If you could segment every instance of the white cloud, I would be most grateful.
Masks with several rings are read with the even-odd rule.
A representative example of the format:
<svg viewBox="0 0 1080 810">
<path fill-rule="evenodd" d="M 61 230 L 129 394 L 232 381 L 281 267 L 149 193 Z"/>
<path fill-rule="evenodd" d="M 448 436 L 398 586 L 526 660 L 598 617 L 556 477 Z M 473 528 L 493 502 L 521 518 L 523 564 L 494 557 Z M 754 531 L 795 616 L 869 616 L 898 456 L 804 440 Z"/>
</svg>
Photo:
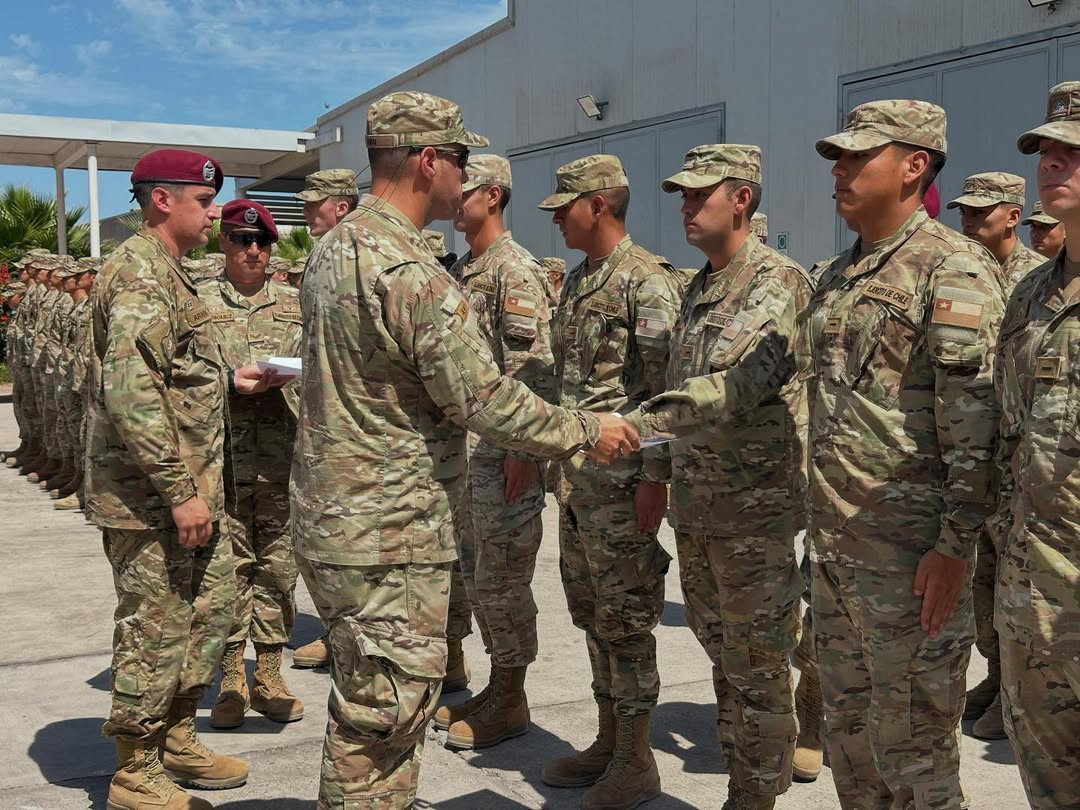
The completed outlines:
<svg viewBox="0 0 1080 810">
<path fill-rule="evenodd" d="M 38 49 L 38 45 L 29 34 L 23 33 L 9 35 L 9 39 L 17 49 L 30 53 L 36 53 Z"/>
<path fill-rule="evenodd" d="M 9 105 L 21 108 L 27 105 L 38 106 L 45 99 L 51 104 L 69 107 L 88 107 L 119 102 L 129 98 L 129 91 L 122 85 L 84 73 L 76 74 L 43 70 L 36 64 L 21 57 L 0 54 L 0 74 L 8 77 L 3 86 L 4 97 Z"/>
<path fill-rule="evenodd" d="M 79 44 L 75 49 L 76 55 L 80 62 L 89 67 L 96 67 L 97 62 L 101 59 L 109 55 L 112 49 L 112 42 L 105 40 L 95 40 L 88 43 Z"/>
</svg>

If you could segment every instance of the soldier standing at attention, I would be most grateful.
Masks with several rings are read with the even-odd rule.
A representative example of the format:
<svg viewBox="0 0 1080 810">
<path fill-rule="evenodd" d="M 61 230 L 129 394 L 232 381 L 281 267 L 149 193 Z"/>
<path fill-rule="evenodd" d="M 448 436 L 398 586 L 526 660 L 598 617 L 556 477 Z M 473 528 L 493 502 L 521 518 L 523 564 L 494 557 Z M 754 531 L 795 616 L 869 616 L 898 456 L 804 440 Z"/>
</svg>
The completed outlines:
<svg viewBox="0 0 1080 810">
<path fill-rule="evenodd" d="M 326 234 L 357 206 L 358 192 L 355 172 L 348 169 L 324 169 L 305 176 L 305 188 L 294 195 L 296 199 L 304 202 L 303 213 L 309 231 L 313 237 L 320 237 Z"/>
<path fill-rule="evenodd" d="M 558 300 L 560 295 L 566 271 L 566 261 L 558 257 L 548 257 L 540 260 L 541 265 L 547 275 L 551 288 L 553 296 L 553 306 L 557 306 Z"/>
<path fill-rule="evenodd" d="M 754 214 L 751 220 L 751 225 L 752 231 L 763 244 L 768 244 L 768 219 L 766 214 L 758 212 Z"/>
<path fill-rule="evenodd" d="M 225 368 L 210 330 L 210 314 L 180 262 L 182 254 L 205 243 L 220 212 L 213 200 L 223 181 L 221 166 L 204 155 L 180 150 L 158 150 L 138 160 L 131 175 L 134 196 L 142 211 L 144 226 L 111 254 L 91 292 L 93 355 L 89 377 L 86 518 L 102 529 L 105 553 L 112 566 L 117 597 L 111 682 L 112 706 L 102 732 L 117 739 L 117 769 L 107 798 L 111 810 L 141 810 L 147 806 L 201 810 L 212 805 L 178 790 L 169 778 L 198 787 L 216 789 L 240 786 L 247 780 L 248 767 L 242 760 L 210 751 L 195 734 L 196 705 L 218 666 L 232 619 L 236 587 L 231 546 L 215 529 L 223 511 L 223 400 L 226 388 L 258 393 L 275 379 L 260 375 L 256 367 Z"/>
<path fill-rule="evenodd" d="M 666 447 L 657 447 L 602 469 L 579 455 L 563 463 L 556 494 L 560 504 L 560 569 L 573 624 L 585 632 L 598 711 L 598 737 L 588 749 L 544 764 L 542 781 L 559 788 L 592 785 L 583 798 L 582 808 L 629 808 L 660 794 L 660 780 L 650 743 L 650 717 L 660 693 L 654 632 L 664 607 L 664 577 L 671 559 L 656 538 L 666 508 L 670 463 Z M 567 274 L 552 328 L 559 400 L 562 406 L 625 413 L 664 389 L 670 333 L 680 307 L 683 277 L 669 263 L 634 244 L 626 231 L 625 219 L 630 199 L 629 182 L 617 157 L 595 154 L 561 166 L 556 173 L 557 190 L 538 205 L 551 212 L 568 248 L 585 252 L 587 258 Z"/>
<path fill-rule="evenodd" d="M 435 715 L 435 727 L 449 729 L 447 745 L 459 748 L 484 748 L 528 731 L 529 711 L 524 685 L 527 668 L 537 656 L 536 606 L 531 584 L 543 531 L 541 514 L 545 498 L 541 465 L 528 455 L 509 452 L 471 435 L 466 492 L 460 508 L 459 560 L 466 590 L 492 664 L 489 686 L 465 703 L 440 708 Z M 551 402 L 554 392 L 549 303 L 540 265 L 507 231 L 502 216 L 512 192 L 510 166 L 505 158 L 490 154 L 470 156 L 455 228 L 464 234 L 470 249 L 449 271 L 462 288 L 501 372 L 527 385 L 536 394 Z"/>
<path fill-rule="evenodd" d="M 39 404 L 38 379 L 32 363 L 33 343 L 39 321 L 42 317 L 45 299 L 51 291 L 48 282 L 55 258 L 45 249 L 31 249 L 24 258 L 24 268 L 29 270 L 28 278 L 33 281 L 21 303 L 22 325 L 20 329 L 19 364 L 21 410 L 28 435 L 28 445 L 12 458 L 6 458 L 8 466 L 18 467 L 20 475 L 27 475 L 46 461 L 43 432 L 43 418 Z"/>
<path fill-rule="evenodd" d="M 1032 214 L 1020 223 L 1029 226 L 1030 241 L 1033 249 L 1046 258 L 1055 259 L 1064 245 L 1065 235 L 1065 229 L 1059 221 L 1045 213 L 1044 207 L 1041 201 L 1036 201 L 1033 207 Z"/>
<path fill-rule="evenodd" d="M 49 338 L 54 317 L 58 307 L 64 306 L 62 299 L 68 298 L 63 294 L 60 275 L 65 264 L 64 257 L 52 256 L 45 260 L 48 268 L 45 280 L 47 292 L 42 299 L 29 340 L 30 348 L 30 368 L 33 376 L 37 410 L 41 421 L 41 434 L 42 440 L 40 462 L 28 472 L 24 467 L 23 472 L 30 483 L 37 484 L 58 472 L 61 465 L 54 433 L 55 427 L 55 390 L 48 363 L 49 351 Z"/>
<path fill-rule="evenodd" d="M 1012 294 L 1001 327 L 995 371 L 1002 412 L 998 460 L 1002 485 L 999 503 L 1005 537 L 998 574 L 996 624 L 1000 636 L 1005 727 L 1013 746 L 1028 800 L 1035 810 L 1080 807 L 1080 538 L 1075 526 L 1080 506 L 1080 441 L 1075 394 L 1080 384 L 1080 252 L 1066 238 L 1065 250 L 1022 280 Z M 1046 123 L 1020 137 L 1018 145 L 1023 154 L 1039 154 L 1037 181 L 1044 210 L 1063 224 L 1065 230 L 1080 234 L 1080 82 L 1061 83 L 1050 90 Z"/>
<path fill-rule="evenodd" d="M 1045 259 L 1023 244 L 1016 234 L 1025 203 L 1026 182 L 1022 177 L 1002 172 L 990 172 L 971 176 L 965 179 L 962 196 L 949 202 L 946 207 L 951 210 L 959 207 L 963 234 L 984 246 L 994 256 L 1001 268 L 1001 277 L 1006 296 L 1026 274 L 1043 263 Z"/>
<path fill-rule="evenodd" d="M 731 777 L 725 810 L 770 810 L 792 781 L 791 764 L 797 730 L 789 656 L 799 641 L 801 581 L 795 550 L 804 450 L 797 427 L 805 424 L 805 385 L 796 360 L 797 317 L 809 300 L 811 284 L 805 269 L 760 243 L 750 221 L 761 199 L 761 151 L 756 145 L 701 145 L 687 153 L 682 171 L 662 183 L 665 193 L 681 192 L 686 239 L 709 259 L 690 284 L 671 341 L 666 392 L 652 398 L 626 417 L 643 438 L 673 437 L 670 523 L 675 530 L 687 622 L 713 662 L 719 736 Z"/>
<path fill-rule="evenodd" d="M 519 453 L 562 459 L 589 445 L 592 456 L 606 461 L 637 446 L 637 436 L 620 417 L 560 409 L 531 394 L 523 384 L 500 375 L 470 305 L 424 243 L 420 230 L 432 220 L 451 218 L 459 205 L 469 146 L 487 146 L 487 140 L 466 130 L 457 104 L 420 92 L 397 92 L 374 102 L 367 112 L 367 143 L 373 186 L 354 211 L 320 241 L 312 255 L 301 295 L 304 328 L 299 422 L 290 489 L 293 536 L 301 572 L 328 631 L 334 663 L 318 804 L 319 810 L 359 807 L 406 808 L 413 804 L 426 728 L 436 708 L 446 664 L 446 629 L 451 563 L 456 557 L 452 508 L 464 494 L 467 431 Z"/>
<path fill-rule="evenodd" d="M 921 203 L 924 190 L 945 162 L 945 110 L 923 101 L 893 100 L 861 104 L 850 113 L 843 131 L 817 142 L 817 152 L 833 163 L 836 211 L 859 236 L 854 245 L 824 268 L 805 314 L 811 348 L 809 525 L 812 536 L 812 607 L 831 766 L 843 808 L 960 808 L 964 802 L 959 775 L 958 729 L 974 628 L 970 583 L 977 541 L 993 506 L 992 462 L 998 417 L 992 386 L 992 352 L 1003 306 L 997 265 L 982 247 L 930 219 Z"/>
<path fill-rule="evenodd" d="M 213 728 L 234 728 L 242 725 L 248 706 L 277 722 L 288 723 L 303 718 L 303 703 L 290 692 L 281 672 L 282 650 L 292 631 L 296 610 L 294 590 L 298 574 L 289 529 L 288 485 L 295 434 L 295 389 L 292 385 L 249 396 L 235 394 L 228 396 L 228 443 L 224 516 L 221 523 L 222 537 L 232 544 L 237 582 L 236 612 L 221 664 L 222 680 L 209 722 Z M 214 336 L 227 367 L 238 367 L 276 356 L 297 356 L 301 335 L 299 300 L 294 288 L 273 280 L 265 273 L 278 232 L 271 213 L 258 202 L 238 198 L 222 207 L 221 243 L 225 256 L 225 274 L 197 283 L 198 298 L 208 307 Z M 244 651 L 249 638 L 256 649 L 256 668 L 250 693 L 244 663 Z"/>
<path fill-rule="evenodd" d="M 983 245 L 1000 264 L 1000 280 L 1005 298 L 1022 278 L 1045 261 L 1044 257 L 1025 246 L 1016 234 L 1025 202 L 1026 182 L 1022 177 L 1002 172 L 988 172 L 965 178 L 962 195 L 946 204 L 949 210 L 959 208 L 963 234 Z M 980 533 L 972 585 L 977 650 L 987 660 L 988 674 L 984 680 L 967 692 L 963 719 L 976 719 L 971 729 L 974 737 L 989 740 L 1004 739 L 1006 735 L 1003 724 L 1000 693 L 1000 660 L 998 636 L 994 628 L 994 595 L 998 557 L 995 542 L 988 529 Z"/>
</svg>

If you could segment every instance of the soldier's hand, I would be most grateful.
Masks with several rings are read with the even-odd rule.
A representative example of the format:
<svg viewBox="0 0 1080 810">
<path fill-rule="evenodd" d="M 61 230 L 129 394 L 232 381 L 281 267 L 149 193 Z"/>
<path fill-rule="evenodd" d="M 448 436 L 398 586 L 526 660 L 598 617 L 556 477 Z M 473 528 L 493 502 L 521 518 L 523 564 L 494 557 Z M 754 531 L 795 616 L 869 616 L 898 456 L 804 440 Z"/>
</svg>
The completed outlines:
<svg viewBox="0 0 1080 810">
<path fill-rule="evenodd" d="M 634 499 L 634 506 L 638 532 L 651 533 L 659 527 L 667 508 L 668 498 L 668 492 L 666 484 L 644 481 L 640 481 L 636 489 Z"/>
<path fill-rule="evenodd" d="M 180 545 L 188 549 L 204 546 L 210 541 L 213 531 L 213 524 L 209 510 L 202 498 L 197 496 L 172 507 L 172 517 L 178 531 Z"/>
<path fill-rule="evenodd" d="M 272 387 L 279 387 L 289 381 L 291 377 L 281 376 L 274 369 L 260 370 L 257 364 L 249 364 L 233 369 L 233 380 L 236 391 L 242 394 L 252 394 L 264 392 Z"/>
<path fill-rule="evenodd" d="M 628 455 L 640 448 L 640 440 L 638 434 L 622 417 L 613 414 L 597 414 L 601 430 L 600 437 L 595 446 L 587 450 L 587 456 L 597 464 L 608 464 L 615 458 Z"/>
<path fill-rule="evenodd" d="M 536 485 L 537 475 L 537 465 L 533 462 L 520 460 L 507 456 L 504 462 L 503 469 L 505 480 L 505 491 L 504 496 L 507 504 L 515 504 L 525 492 Z"/>
<path fill-rule="evenodd" d="M 967 580 L 967 562 L 963 559 L 948 557 L 931 548 L 921 559 L 916 572 L 913 591 L 915 595 L 923 597 L 921 616 L 921 626 L 932 638 L 936 637 L 953 612 Z"/>
</svg>

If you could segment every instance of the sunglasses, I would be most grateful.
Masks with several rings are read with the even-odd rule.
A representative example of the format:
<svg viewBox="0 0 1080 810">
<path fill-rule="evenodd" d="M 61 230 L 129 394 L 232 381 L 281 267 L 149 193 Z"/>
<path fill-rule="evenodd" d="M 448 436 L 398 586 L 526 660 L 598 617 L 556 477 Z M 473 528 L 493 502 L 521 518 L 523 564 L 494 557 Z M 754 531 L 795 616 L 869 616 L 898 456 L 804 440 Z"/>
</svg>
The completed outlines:
<svg viewBox="0 0 1080 810">
<path fill-rule="evenodd" d="M 257 244 L 259 248 L 264 249 L 268 247 L 272 244 L 272 238 L 269 234 L 258 232 L 231 232 L 223 234 L 232 244 L 246 248 L 250 247 L 253 243 Z"/>
<path fill-rule="evenodd" d="M 469 149 L 460 150 L 448 149 L 442 149 L 435 147 L 431 147 L 439 154 L 445 156 L 451 159 L 459 169 L 465 169 L 470 155 Z M 411 147 L 411 153 L 419 153 L 424 147 Z"/>
</svg>

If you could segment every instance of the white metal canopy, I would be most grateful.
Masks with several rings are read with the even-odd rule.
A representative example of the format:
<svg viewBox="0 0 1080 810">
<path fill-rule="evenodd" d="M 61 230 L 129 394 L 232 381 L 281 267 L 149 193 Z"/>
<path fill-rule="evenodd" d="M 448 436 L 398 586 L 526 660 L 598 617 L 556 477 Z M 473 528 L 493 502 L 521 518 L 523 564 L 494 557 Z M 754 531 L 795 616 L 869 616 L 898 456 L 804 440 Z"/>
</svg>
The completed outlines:
<svg viewBox="0 0 1080 810">
<path fill-rule="evenodd" d="M 220 162 L 227 176 L 259 178 L 281 176 L 283 169 L 301 176 L 318 168 L 318 157 L 308 152 L 307 142 L 316 137 L 313 132 L 251 129 L 243 128 L 10 114 L 0 114 L 0 164 L 45 167 L 52 167 L 56 175 L 58 249 L 61 254 L 67 252 L 64 201 L 66 167 L 86 169 L 88 173 L 91 254 L 100 256 L 100 217 L 98 207 L 98 170 L 129 171 L 143 154 L 159 148 L 183 148 L 206 153 Z"/>
</svg>

